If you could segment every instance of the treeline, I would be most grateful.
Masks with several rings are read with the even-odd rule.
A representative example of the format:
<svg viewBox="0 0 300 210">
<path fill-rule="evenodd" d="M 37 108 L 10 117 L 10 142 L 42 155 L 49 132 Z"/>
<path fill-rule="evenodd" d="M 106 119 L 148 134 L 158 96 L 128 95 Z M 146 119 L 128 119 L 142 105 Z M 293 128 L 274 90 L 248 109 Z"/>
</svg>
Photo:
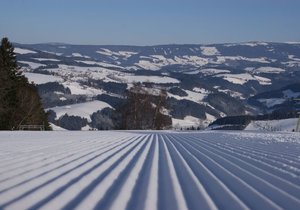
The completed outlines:
<svg viewBox="0 0 300 210">
<path fill-rule="evenodd" d="M 93 122 L 89 122 L 85 119 L 78 117 L 65 115 L 57 120 L 55 113 L 45 113 L 37 88 L 33 83 L 29 83 L 27 79 L 22 73 L 17 63 L 16 56 L 13 45 L 9 42 L 8 38 L 1 39 L 0 54 L 0 130 L 15 130 L 24 125 L 44 125 L 46 130 L 51 130 L 48 120 L 58 125 L 71 130 L 78 130 L 82 127 L 88 125 L 99 130 L 113 129 L 136 130 L 158 130 L 171 128 L 172 124 L 172 120 L 167 110 L 167 90 L 150 87 L 148 83 L 134 83 L 132 87 L 126 91 L 121 103 L 114 109 L 106 109 L 96 112 L 91 117 Z M 39 87 L 40 95 L 49 94 L 43 90 L 43 86 Z M 50 87 L 45 87 L 46 91 Z"/>
<path fill-rule="evenodd" d="M 84 127 L 88 126 L 92 130 L 145 130 L 159 130 L 172 128 L 172 120 L 167 110 L 169 109 L 167 101 L 167 92 L 163 89 L 158 89 L 148 84 L 134 83 L 132 87 L 127 90 L 123 98 L 115 97 L 107 95 L 102 95 L 96 98 L 99 100 L 111 103 L 114 108 L 105 108 L 91 114 L 91 122 L 84 118 L 77 116 L 70 116 L 66 114 L 58 118 L 55 112 L 51 110 L 48 111 L 49 121 L 60 127 L 70 130 L 80 130 Z"/>
<path fill-rule="evenodd" d="M 229 116 L 221 118 L 218 119 L 209 125 L 211 128 L 216 127 L 213 129 L 224 130 L 242 130 L 247 127 L 248 124 L 252 121 L 257 121 L 262 120 L 260 121 L 271 120 L 278 120 L 292 118 L 296 118 L 300 116 L 296 110 L 290 111 L 278 110 L 269 114 L 259 115 L 253 115 L 255 116 L 249 115 L 233 116 Z"/>
<path fill-rule="evenodd" d="M 36 88 L 34 84 L 30 84 L 27 79 L 22 73 L 19 68 L 17 64 L 16 55 L 14 52 L 14 48 L 7 38 L 3 38 L 1 41 L 0 52 L 0 130 L 11 130 L 18 129 L 22 125 L 44 125 L 46 130 L 51 129 L 48 122 L 46 114 L 40 101 L 40 98 L 37 92 Z"/>
<path fill-rule="evenodd" d="M 134 83 L 133 87 L 131 87 L 127 93 L 127 99 L 124 105 L 120 107 L 119 111 L 122 117 L 120 129 L 130 130 L 134 129 L 139 130 L 143 130 L 147 129 L 158 130 L 170 128 L 172 124 L 172 118 L 168 115 L 166 107 L 167 107 L 167 93 L 165 89 L 156 90 L 143 85 L 142 83 Z M 150 91 L 154 92 L 156 93 L 150 93 Z"/>
</svg>

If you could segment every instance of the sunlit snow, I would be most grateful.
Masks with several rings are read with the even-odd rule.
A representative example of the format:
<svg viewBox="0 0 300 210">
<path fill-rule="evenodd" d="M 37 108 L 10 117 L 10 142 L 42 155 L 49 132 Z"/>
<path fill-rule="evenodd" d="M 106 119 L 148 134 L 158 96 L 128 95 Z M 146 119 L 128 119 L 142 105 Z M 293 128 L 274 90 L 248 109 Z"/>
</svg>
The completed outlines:
<svg viewBox="0 0 300 210">
<path fill-rule="evenodd" d="M 0 133 L 0 209 L 107 209 L 130 210 L 178 210 L 187 209 L 191 210 L 210 209 L 300 209 L 300 187 L 299 183 L 300 163 L 299 157 L 300 145 L 300 139 L 298 133 L 238 132 L 140 132 L 136 131 L 130 132 L 112 131 L 98 132 L 70 132 L 66 131 L 48 132 L 16 132 L 9 131 Z"/>
<path fill-rule="evenodd" d="M 110 108 L 112 107 L 108 104 L 104 102 L 100 101 L 90 101 L 92 102 L 87 102 L 69 105 L 57 107 L 49 108 L 52 110 L 56 113 L 57 119 L 66 114 L 67 114 L 70 116 L 78 116 L 90 120 L 90 115 L 93 113 L 99 111 L 97 110 L 101 110 L 106 107 Z"/>
<path fill-rule="evenodd" d="M 33 73 L 26 72 L 23 74 L 27 77 L 29 82 L 33 82 L 38 85 L 40 84 L 44 84 L 50 82 L 63 82 L 63 79 L 59 77 L 51 75 L 47 75 L 43 74 Z"/>
<path fill-rule="evenodd" d="M 19 48 L 15 47 L 17 48 L 14 48 L 14 52 L 18 54 L 25 54 L 38 53 L 36 52 L 31 50 Z"/>
</svg>

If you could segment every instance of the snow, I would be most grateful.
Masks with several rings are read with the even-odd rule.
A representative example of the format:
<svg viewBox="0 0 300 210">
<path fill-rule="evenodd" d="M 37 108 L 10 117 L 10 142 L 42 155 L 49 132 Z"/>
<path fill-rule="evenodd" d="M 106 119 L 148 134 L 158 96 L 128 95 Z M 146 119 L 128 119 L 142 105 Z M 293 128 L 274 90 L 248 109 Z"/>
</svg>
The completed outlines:
<svg viewBox="0 0 300 210">
<path fill-rule="evenodd" d="M 72 56 L 77 57 L 90 58 L 89 56 L 85 56 L 79 53 L 72 53 Z"/>
<path fill-rule="evenodd" d="M 240 56 L 217 56 L 217 59 L 216 64 L 221 64 L 226 62 L 226 60 L 239 61 L 246 61 L 253 62 L 264 63 L 266 64 L 271 63 L 267 60 L 268 59 L 264 57 L 256 58 L 251 58 Z"/>
<path fill-rule="evenodd" d="M 298 121 L 298 118 L 293 118 L 289 119 L 276 120 L 262 121 L 252 121 L 245 129 L 245 130 L 260 131 L 286 131 L 290 132 L 294 130 L 296 130 L 296 126 Z"/>
<path fill-rule="evenodd" d="M 63 53 L 59 53 L 48 51 L 44 51 L 46 50 L 42 51 L 43 52 L 56 55 L 59 56 L 63 55 Z"/>
<path fill-rule="evenodd" d="M 103 90 L 90 87 L 83 85 L 77 82 L 69 82 L 67 81 L 62 83 L 63 86 L 70 89 L 71 93 L 71 94 L 80 95 L 95 96 L 99 94 L 103 94 L 104 92 Z"/>
<path fill-rule="evenodd" d="M 198 127 L 200 123 L 199 118 L 198 118 L 191 116 L 187 116 L 183 119 L 180 119 L 172 118 L 172 126 L 176 129 L 185 128 L 189 128 L 193 126 L 196 128 Z"/>
<path fill-rule="evenodd" d="M 298 61 L 290 61 L 288 62 L 280 62 L 284 65 L 287 65 L 289 67 L 299 67 L 300 66 L 300 62 Z"/>
<path fill-rule="evenodd" d="M 187 96 L 183 96 L 175 95 L 171 93 L 168 92 L 168 97 L 172 97 L 178 99 L 178 100 L 182 100 L 184 99 L 193 101 L 197 103 L 201 103 L 205 97 L 209 94 L 209 92 L 203 89 L 197 89 L 197 88 L 193 91 L 183 89 L 183 91 L 184 91 L 188 94 Z"/>
<path fill-rule="evenodd" d="M 208 64 L 208 60 L 207 58 L 203 58 L 198 56 L 183 56 L 183 58 L 184 60 L 185 58 L 184 63 L 188 64 L 192 64 L 196 66 L 203 66 L 207 64 Z M 180 62 L 180 59 L 177 59 L 177 61 L 179 60 Z"/>
<path fill-rule="evenodd" d="M 105 49 L 101 49 L 104 51 L 96 51 L 96 53 L 97 53 L 108 56 L 112 56 L 114 54 L 110 51 Z"/>
<path fill-rule="evenodd" d="M 207 91 L 201 91 L 200 89 L 200 91 L 196 89 L 195 93 L 194 91 L 184 90 L 184 91 L 189 95 L 184 98 L 197 102 L 200 102 L 207 96 L 209 92 Z"/>
<path fill-rule="evenodd" d="M 256 68 L 254 67 L 247 67 L 246 66 L 245 71 L 250 72 L 254 72 L 252 71 Z"/>
<path fill-rule="evenodd" d="M 93 132 L 86 131 L 78 132 L 61 131 L 45 132 L 17 132 L 5 131 L 0 133 L 0 209 L 116 209 L 125 210 L 144 209 L 150 210 L 170 209 L 174 210 L 183 209 L 197 210 L 202 209 L 300 209 L 300 186 L 299 182 L 300 166 L 300 141 L 298 133 L 242 132 L 218 132 L 214 131 L 196 132 L 140 132 L 136 131 L 130 132 L 113 131 Z"/>
<path fill-rule="evenodd" d="M 262 85 L 271 85 L 272 83 L 271 79 L 255 75 L 253 76 L 255 80 L 256 80 Z"/>
<path fill-rule="evenodd" d="M 254 70 L 255 73 L 274 73 L 278 74 L 284 72 L 285 72 L 285 70 L 281 68 L 271 67 L 261 67 Z"/>
<path fill-rule="evenodd" d="M 27 54 L 38 53 L 36 52 L 31 50 L 19 48 L 15 47 L 17 48 L 14 48 L 14 52 L 18 54 Z"/>
<path fill-rule="evenodd" d="M 100 80 L 107 82 L 113 81 L 114 82 L 118 82 L 119 78 L 118 80 L 112 79 L 113 78 L 119 75 L 123 75 L 124 73 L 117 71 L 112 70 L 101 67 L 86 67 L 72 66 L 59 64 L 57 68 L 46 69 L 46 70 L 64 78 L 67 77 L 70 82 L 87 81 L 89 77 L 90 78 Z"/>
<path fill-rule="evenodd" d="M 66 114 L 67 114 L 70 116 L 77 116 L 91 120 L 90 115 L 97 111 L 107 107 L 109 108 L 113 108 L 110 105 L 104 102 L 100 101 L 90 101 L 92 102 L 87 102 L 69 105 L 57 107 L 54 107 L 47 110 L 53 110 L 56 114 L 56 119 L 58 119 L 62 116 Z"/>
<path fill-rule="evenodd" d="M 269 108 L 273 107 L 273 106 L 281 104 L 285 102 L 286 100 L 287 99 L 279 98 L 272 98 L 268 99 L 258 99 L 258 101 L 262 103 Z"/>
<path fill-rule="evenodd" d="M 180 83 L 180 81 L 176 79 L 170 77 L 162 76 L 147 76 L 129 75 L 125 75 L 121 76 L 115 76 L 118 78 L 123 81 L 127 83 L 142 82 L 147 82 L 160 84 L 171 83 Z"/>
<path fill-rule="evenodd" d="M 122 56 L 126 58 L 126 59 L 132 56 L 132 55 L 139 54 L 137 52 L 125 51 L 119 51 L 118 53 Z"/>
<path fill-rule="evenodd" d="M 137 52 L 125 51 L 121 51 L 115 52 L 108 49 L 102 48 L 100 48 L 102 49 L 95 52 L 97 53 L 108 56 L 115 56 L 124 57 L 122 58 L 127 59 L 133 55 L 137 54 Z"/>
<path fill-rule="evenodd" d="M 153 62 L 146 60 L 139 60 L 139 62 L 134 65 L 136 65 L 144 69 L 151 70 L 158 70 L 162 67 L 158 65 L 153 63 Z"/>
<path fill-rule="evenodd" d="M 155 144 L 155 149 L 152 162 L 150 171 L 149 184 L 147 191 L 147 195 L 149 195 L 145 201 L 145 210 L 152 210 L 158 208 L 156 207 L 158 200 L 158 176 L 159 158 L 159 150 L 158 152 L 159 147 L 158 144 Z M 156 134 L 155 139 L 153 134 L 152 139 L 153 141 L 157 141 L 158 139 Z"/>
<path fill-rule="evenodd" d="M 245 98 L 244 99 L 243 94 L 238 92 L 227 89 L 220 89 L 220 87 L 218 86 L 213 87 L 218 90 L 220 92 L 226 93 L 227 94 L 231 96 L 231 97 L 238 98 L 244 100 Z"/>
<path fill-rule="evenodd" d="M 241 73 L 243 74 L 219 74 L 214 76 L 218 77 L 222 77 L 223 79 L 228 81 L 234 84 L 238 84 L 242 85 L 249 81 L 250 80 L 254 80 L 258 81 L 261 85 L 269 85 L 271 84 L 271 80 L 267 78 L 254 75 L 253 77 L 251 74 L 245 73 Z"/>
<path fill-rule="evenodd" d="M 150 57 L 148 56 L 140 56 L 140 59 L 138 63 L 135 63 L 135 65 L 144 69 L 151 70 L 158 70 L 165 66 L 178 64 L 181 65 L 192 65 L 200 67 L 205 65 L 209 63 L 209 59 L 200 57 L 198 56 L 183 56 L 181 57 L 175 56 L 174 59 L 168 58 L 162 55 L 150 55 Z"/>
<path fill-rule="evenodd" d="M 284 42 L 287 44 L 295 45 L 299 45 L 300 43 L 300 42 L 295 42 L 289 41 L 291 42 Z"/>
<path fill-rule="evenodd" d="M 288 55 L 288 58 L 295 61 L 300 61 L 300 58 L 296 58 L 295 55 Z"/>
<path fill-rule="evenodd" d="M 99 65 L 104 67 L 119 68 L 123 68 L 123 67 L 107 63 L 101 62 L 92 61 L 76 60 L 76 62 L 79 62 L 84 63 L 90 65 Z"/>
<path fill-rule="evenodd" d="M 268 44 L 269 43 L 261 42 L 243 42 L 245 43 L 235 44 L 238 45 L 244 46 L 255 47 L 260 45 L 263 46 L 267 46 Z"/>
<path fill-rule="evenodd" d="M 216 117 L 207 113 L 205 113 L 206 117 L 206 119 L 204 120 L 191 116 L 187 116 L 183 119 L 180 119 L 172 118 L 172 124 L 173 128 L 177 130 L 183 128 L 183 129 L 190 128 L 193 126 L 195 129 L 199 127 L 202 129 L 206 128 L 212 122 L 216 120 Z"/>
<path fill-rule="evenodd" d="M 241 43 L 240 45 L 244 46 L 255 47 L 258 45 L 255 43 Z"/>
<path fill-rule="evenodd" d="M 45 58 L 34 58 L 35 60 L 42 61 L 50 61 L 59 62 L 61 61 L 57 59 Z"/>
<path fill-rule="evenodd" d="M 85 126 L 81 128 L 82 131 L 86 131 L 93 130 L 93 128 L 92 128 L 88 125 Z"/>
<path fill-rule="evenodd" d="M 188 65 L 192 65 L 199 66 L 199 67 L 207 65 L 209 63 L 209 59 L 197 56 L 183 56 L 182 58 L 176 57 L 175 56 L 175 60 L 179 63 L 176 64 L 180 64 L 182 63 Z"/>
<path fill-rule="evenodd" d="M 83 86 L 78 83 L 81 81 L 86 81 L 90 78 L 96 80 L 101 80 L 105 82 L 129 83 L 138 82 L 148 82 L 164 84 L 165 83 L 179 83 L 178 80 L 170 77 L 162 76 L 141 76 L 115 70 L 108 69 L 103 67 L 84 67 L 63 65 L 59 64 L 59 68 L 46 69 L 56 75 L 66 79 L 68 82 L 63 83 L 64 86 L 71 89 L 72 94 L 82 94 L 95 95 L 103 93 L 103 91 L 91 87 Z"/>
<path fill-rule="evenodd" d="M 283 93 L 285 98 L 298 98 L 300 96 L 300 92 L 295 92 L 289 89 L 287 90 L 282 91 L 282 93 Z"/>
<path fill-rule="evenodd" d="M 269 108 L 270 108 L 276 105 L 281 104 L 287 101 L 287 99 L 296 98 L 298 98 L 300 96 L 300 92 L 293 92 L 293 91 L 289 89 L 287 90 L 282 91 L 283 95 L 283 97 L 281 98 L 276 98 L 262 99 L 258 99 L 258 101 L 262 103 Z"/>
<path fill-rule="evenodd" d="M 202 49 L 202 54 L 208 56 L 212 56 L 220 54 L 220 53 L 217 49 L 216 47 L 200 47 L 201 51 Z"/>
<path fill-rule="evenodd" d="M 33 82 L 38 85 L 40 84 L 44 84 L 50 82 L 63 82 L 63 79 L 60 77 L 55 76 L 51 75 L 47 75 L 43 74 L 33 73 L 26 72 L 24 73 L 25 77 L 27 77 L 29 82 Z"/>
<path fill-rule="evenodd" d="M 225 73 L 230 73 L 230 72 L 229 70 L 217 69 L 212 68 L 208 68 L 206 69 L 202 69 L 198 71 L 206 75 L 211 75 Z"/>
<path fill-rule="evenodd" d="M 50 125 L 53 131 L 65 131 L 67 130 L 63 128 L 56 125 L 52 123 L 50 123 Z"/>
<path fill-rule="evenodd" d="M 207 94 L 211 92 L 203 88 L 194 87 L 193 90 L 194 92 Z"/>
<path fill-rule="evenodd" d="M 38 63 L 33 62 L 23 61 L 17 61 L 20 63 L 24 64 L 29 65 L 29 67 L 33 70 L 40 67 L 45 66 L 47 65 Z M 27 67 L 22 67 L 25 68 Z"/>
<path fill-rule="evenodd" d="M 216 120 L 216 117 L 207 113 L 206 114 L 206 120 L 210 123 Z"/>
</svg>

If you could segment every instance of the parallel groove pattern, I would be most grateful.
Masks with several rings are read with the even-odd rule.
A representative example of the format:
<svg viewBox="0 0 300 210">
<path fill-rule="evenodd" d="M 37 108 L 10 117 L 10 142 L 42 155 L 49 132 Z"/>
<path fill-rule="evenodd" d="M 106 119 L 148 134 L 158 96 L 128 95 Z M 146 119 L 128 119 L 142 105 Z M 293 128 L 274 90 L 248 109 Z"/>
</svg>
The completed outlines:
<svg viewBox="0 0 300 210">
<path fill-rule="evenodd" d="M 229 132 L 200 132 L 186 133 L 164 132 L 25 132 L 0 132 L 0 209 L 50 209 L 118 209 L 137 210 L 216 209 L 300 209 L 300 137 L 295 134 L 264 134 Z"/>
</svg>

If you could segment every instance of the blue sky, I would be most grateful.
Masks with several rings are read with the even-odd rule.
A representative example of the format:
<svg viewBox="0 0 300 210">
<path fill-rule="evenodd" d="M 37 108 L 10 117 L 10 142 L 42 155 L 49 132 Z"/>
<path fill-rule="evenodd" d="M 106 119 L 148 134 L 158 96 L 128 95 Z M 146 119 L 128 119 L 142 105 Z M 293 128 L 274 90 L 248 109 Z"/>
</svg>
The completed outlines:
<svg viewBox="0 0 300 210">
<path fill-rule="evenodd" d="M 63 0 L 0 0 L 0 37 L 8 36 L 12 42 L 27 43 L 60 42 L 76 44 L 124 44 L 133 45 L 176 44 L 195 44 L 239 42 L 246 41 L 273 41 L 277 42 L 292 41 L 300 41 L 300 0 L 171 0 Z"/>
</svg>

